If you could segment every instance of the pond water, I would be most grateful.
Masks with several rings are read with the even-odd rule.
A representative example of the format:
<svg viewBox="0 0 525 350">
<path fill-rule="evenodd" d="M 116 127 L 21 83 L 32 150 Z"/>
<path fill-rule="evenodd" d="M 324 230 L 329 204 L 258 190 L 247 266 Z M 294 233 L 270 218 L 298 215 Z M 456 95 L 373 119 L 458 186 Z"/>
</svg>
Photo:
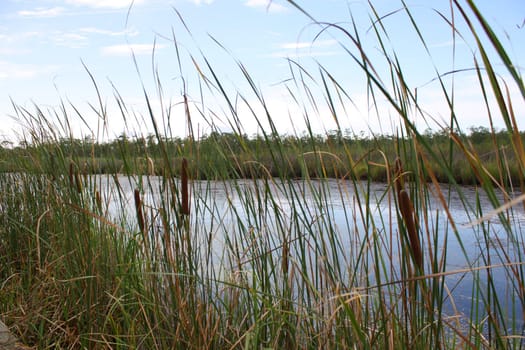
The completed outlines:
<svg viewBox="0 0 525 350">
<path fill-rule="evenodd" d="M 365 260 L 374 265 L 373 251 L 363 250 L 363 242 L 375 242 L 391 256 L 385 274 L 392 274 L 398 277 L 384 277 L 390 280 L 400 279 L 399 264 L 401 265 L 399 227 L 393 194 L 386 184 L 335 180 L 292 180 L 286 181 L 273 180 L 195 181 L 191 183 L 191 206 L 190 225 L 196 243 L 202 246 L 211 245 L 215 261 L 224 255 L 224 251 L 234 243 L 240 244 L 246 260 L 258 257 L 250 248 L 249 234 L 259 237 L 264 235 L 265 247 L 279 257 L 282 239 L 286 237 L 291 242 L 301 241 L 301 235 L 316 237 L 306 241 L 316 246 L 310 250 L 318 258 L 333 259 L 354 264 L 361 252 L 360 264 Z M 477 308 L 481 316 L 485 311 L 485 305 L 472 305 L 472 301 L 490 297 L 490 293 L 496 293 L 505 318 L 522 320 L 524 300 L 520 299 L 515 272 L 523 282 L 525 267 L 518 265 L 512 268 L 499 265 L 520 263 L 525 253 L 525 214 L 522 205 L 515 206 L 505 213 L 507 219 L 496 216 L 474 225 L 476 219 L 493 211 L 494 206 L 486 195 L 475 187 L 463 187 L 452 189 L 443 184 L 440 189 L 446 201 L 446 206 L 439 199 L 435 188 L 414 203 L 420 214 L 418 218 L 426 263 L 424 272 L 431 273 L 430 254 L 447 262 L 439 272 L 446 272 L 445 283 L 453 298 L 445 298 L 447 312 L 468 316 Z M 118 181 L 124 201 L 120 201 L 111 189 L 115 187 L 115 178 L 101 176 L 96 181 L 107 194 L 110 213 L 116 217 L 125 216 L 130 223 L 136 221 L 133 200 L 133 189 L 140 188 L 146 205 L 153 219 L 155 209 L 172 199 L 166 182 L 162 178 L 154 177 L 135 179 L 119 176 Z M 376 278 L 372 268 L 359 278 L 373 282 Z M 305 248 L 291 244 L 290 255 L 299 254 Z M 338 276 L 343 280 L 348 280 L 348 270 L 341 270 Z M 502 204 L 504 198 L 500 193 L 497 198 Z M 338 236 L 335 242 L 328 237 Z M 473 296 L 473 292 L 486 294 Z M 488 271 L 487 265 L 495 266 Z"/>
</svg>

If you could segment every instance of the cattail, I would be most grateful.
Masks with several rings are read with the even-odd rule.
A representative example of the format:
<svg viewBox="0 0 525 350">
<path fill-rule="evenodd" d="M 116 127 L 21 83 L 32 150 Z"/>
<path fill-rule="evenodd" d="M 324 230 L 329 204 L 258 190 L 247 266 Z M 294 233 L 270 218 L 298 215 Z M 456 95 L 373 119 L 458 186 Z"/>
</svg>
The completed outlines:
<svg viewBox="0 0 525 350">
<path fill-rule="evenodd" d="M 140 192 L 137 188 L 134 191 L 134 196 L 135 206 L 139 227 L 142 233 L 146 232 L 145 231 L 144 217 L 142 208 L 142 204 L 140 196 Z"/>
<path fill-rule="evenodd" d="M 412 202 L 409 197 L 408 193 L 404 189 L 399 192 L 399 204 L 402 216 L 407 232 L 409 240 L 409 246 L 413 256 L 415 262 L 420 270 L 422 271 L 423 267 L 423 257 L 421 247 L 414 216 L 415 215 L 414 208 Z"/>
<path fill-rule="evenodd" d="M 188 179 L 188 171 L 187 167 L 188 167 L 187 159 L 183 157 L 182 161 L 181 178 L 181 201 L 182 199 L 181 207 L 181 211 L 183 215 L 190 215 L 189 202 Z"/>
<path fill-rule="evenodd" d="M 78 171 L 76 171 L 75 174 L 74 179 L 75 177 L 75 183 L 78 194 L 82 192 L 82 180 Z"/>
<path fill-rule="evenodd" d="M 394 186 L 398 198 L 401 214 L 407 233 L 409 241 L 409 247 L 414 259 L 414 261 L 420 270 L 422 271 L 423 267 L 423 257 L 415 216 L 415 211 L 411 200 L 407 192 L 404 188 L 405 187 L 402 162 L 398 156 L 395 161 L 395 177 Z"/>
<path fill-rule="evenodd" d="M 102 211 L 102 204 L 100 192 L 97 189 L 95 192 L 95 202 L 100 214 Z"/>
</svg>

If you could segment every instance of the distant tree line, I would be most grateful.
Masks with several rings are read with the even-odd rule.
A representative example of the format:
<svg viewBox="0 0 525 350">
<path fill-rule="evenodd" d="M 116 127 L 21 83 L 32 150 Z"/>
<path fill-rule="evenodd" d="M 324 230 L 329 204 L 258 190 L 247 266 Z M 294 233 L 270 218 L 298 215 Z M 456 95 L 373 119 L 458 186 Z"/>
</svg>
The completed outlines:
<svg viewBox="0 0 525 350">
<path fill-rule="evenodd" d="M 72 161 L 84 173 L 134 173 L 162 175 L 169 169 L 170 173 L 177 174 L 182 157 L 188 159 L 192 177 L 198 179 L 212 179 L 229 177 L 246 178 L 266 176 L 283 177 L 311 177 L 358 178 L 385 181 L 388 175 L 387 162 L 392 162 L 397 157 L 403 157 L 406 163 L 418 157 L 418 152 L 433 156 L 427 158 L 430 163 L 439 161 L 448 163 L 458 183 L 476 183 L 476 178 L 469 168 L 463 165 L 468 161 L 465 150 L 481 158 L 492 175 L 501 176 L 502 169 L 506 169 L 509 179 L 520 180 L 520 171 L 515 164 L 515 150 L 511 149 L 513 135 L 503 130 L 493 131 L 484 127 L 472 127 L 467 134 L 453 135 L 446 130 L 438 131 L 427 130 L 415 140 L 405 135 L 376 135 L 354 134 L 349 131 L 330 131 L 325 134 L 278 135 L 274 134 L 250 135 L 215 131 L 196 139 L 192 137 L 158 137 L 152 134 L 133 138 L 124 134 L 110 141 L 98 142 L 89 137 L 81 139 L 71 138 L 47 139 L 30 142 L 22 142 L 16 146 L 6 143 L 0 145 L 0 172 L 52 172 L 66 169 Z M 440 181 L 448 181 L 448 175 L 436 167 L 436 174 Z M 518 134 L 525 141 L 525 132 Z"/>
</svg>

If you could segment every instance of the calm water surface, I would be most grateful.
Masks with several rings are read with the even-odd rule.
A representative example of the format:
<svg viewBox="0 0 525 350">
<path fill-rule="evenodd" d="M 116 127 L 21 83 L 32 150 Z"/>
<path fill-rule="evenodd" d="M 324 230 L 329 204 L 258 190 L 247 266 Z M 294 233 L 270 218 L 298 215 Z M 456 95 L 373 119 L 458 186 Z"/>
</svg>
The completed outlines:
<svg viewBox="0 0 525 350">
<path fill-rule="evenodd" d="M 278 180 L 239 180 L 228 182 L 194 181 L 191 186 L 191 200 L 192 206 L 191 225 L 196 241 L 205 244 L 210 242 L 216 258 L 223 256 L 224 248 L 235 239 L 251 234 L 266 235 L 269 249 L 274 249 L 279 254 L 280 237 L 286 235 L 291 241 L 308 232 L 310 236 L 326 237 L 337 235 L 339 243 L 328 248 L 326 254 L 350 262 L 360 250 L 363 239 L 379 241 L 384 248 L 392 254 L 392 265 L 400 264 L 398 226 L 396 211 L 391 191 L 386 184 L 361 182 L 354 186 L 353 182 L 340 180 L 312 181 L 294 180 L 283 183 Z M 460 313 L 468 314 L 472 309 L 473 283 L 481 283 L 481 290 L 487 290 L 487 270 L 479 270 L 479 279 L 467 269 L 521 261 L 525 252 L 525 214 L 522 206 L 513 207 L 507 223 L 512 227 L 511 235 L 497 216 L 478 224 L 471 225 L 476 219 L 493 211 L 494 207 L 484 193 L 474 187 L 461 187 L 460 191 L 450 190 L 447 185 L 442 185 L 441 189 L 447 202 L 448 212 L 433 191 L 415 206 L 427 209 L 421 211 L 419 221 L 425 247 L 425 257 L 428 261 L 429 253 L 446 258 L 446 271 L 458 271 L 444 278 L 447 286 L 453 296 L 454 304 Z M 118 181 L 127 204 L 123 208 L 114 191 L 116 180 L 102 176 L 97 178 L 98 185 L 107 193 L 110 213 L 116 216 L 125 216 L 130 222 L 134 221 L 133 190 L 140 187 L 147 208 L 151 208 L 151 217 L 155 217 L 154 208 L 160 206 L 162 201 L 171 199 L 167 185 L 161 178 L 153 177 L 141 180 L 119 177 Z M 512 318 L 516 312 L 521 317 L 522 305 L 514 285 L 508 282 L 514 278 L 508 268 L 495 268 L 491 270 L 496 290 L 506 305 L 501 306 Z M 371 272 L 368 280 L 376 280 Z M 398 273 L 398 269 L 394 266 L 392 273 Z M 431 235 L 429 244 L 427 233 Z"/>
</svg>

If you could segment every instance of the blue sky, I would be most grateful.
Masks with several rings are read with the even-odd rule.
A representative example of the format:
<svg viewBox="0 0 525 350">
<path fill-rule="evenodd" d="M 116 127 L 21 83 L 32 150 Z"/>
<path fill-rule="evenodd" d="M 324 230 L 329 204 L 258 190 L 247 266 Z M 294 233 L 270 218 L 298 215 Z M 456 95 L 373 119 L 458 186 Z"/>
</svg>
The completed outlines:
<svg viewBox="0 0 525 350">
<path fill-rule="evenodd" d="M 222 130 L 229 130 L 230 109 L 220 94 L 199 78 L 199 72 L 211 78 L 205 57 L 235 106 L 244 132 L 250 135 L 259 131 L 248 104 L 262 120 L 265 113 L 238 66 L 241 61 L 263 96 L 280 132 L 302 132 L 305 128 L 305 114 L 316 132 L 322 133 L 336 127 L 323 90 L 318 65 L 322 65 L 343 87 L 349 96 L 336 110 L 341 127 L 355 133 L 393 133 L 399 125 L 399 119 L 381 96 L 374 105 L 367 96 L 366 79 L 342 46 L 353 49 L 351 41 L 335 28 L 325 30 L 284 0 L 134 0 L 132 7 L 130 0 L 1 0 L 0 5 L 0 136 L 8 139 L 24 132 L 15 118 L 11 101 L 32 111 L 35 103 L 46 112 L 57 108 L 61 101 L 74 104 L 86 122 L 82 123 L 68 106 L 69 118 L 76 136 L 113 137 L 122 133 L 142 135 L 153 131 L 145 107 L 142 84 L 149 94 L 157 121 L 170 133 L 180 136 L 188 132 L 181 101 L 184 89 L 189 97 L 194 130 L 200 134 L 209 133 L 211 120 Z M 431 82 L 438 72 L 445 73 L 454 69 L 473 68 L 473 58 L 480 56 L 457 11 L 456 24 L 465 37 L 458 38 L 453 52 L 451 29 L 436 11 L 451 19 L 449 1 L 406 1 L 426 40 L 430 54 L 425 51 L 405 14 L 397 11 L 402 3 L 395 0 L 382 0 L 371 2 L 381 16 L 392 13 L 383 20 L 388 33 L 385 44 L 389 53 L 395 51 L 411 89 L 417 89 L 420 104 L 431 117 L 421 118 L 415 111 L 413 118 L 421 128 L 439 128 L 450 116 L 438 84 Z M 384 70 L 388 82 L 388 73 L 376 38 L 370 27 L 370 7 L 366 1 L 318 0 L 298 1 L 319 22 L 337 23 L 351 31 L 354 22 L 364 46 L 380 73 Z M 525 62 L 525 3 L 521 0 L 478 0 L 477 4 L 502 40 L 514 62 L 523 70 Z M 448 89 L 454 85 L 458 117 L 463 127 L 489 125 L 474 72 L 466 71 L 444 79 Z M 94 77 L 107 110 L 107 119 L 103 122 L 90 106 L 98 107 L 97 94 L 84 65 Z M 523 101 L 511 84 L 510 90 L 518 120 L 525 120 Z M 116 90 L 126 104 L 128 117 L 124 122 L 115 99 Z M 162 97 L 157 92 L 153 71 L 157 71 L 162 87 Z M 302 68 L 312 76 L 303 75 L 308 89 L 298 84 Z M 501 68 L 501 77 L 508 80 L 508 74 Z M 497 126 L 504 126 L 496 115 L 494 119 Z M 181 59 L 181 70 L 178 65 L 176 46 Z M 167 115 L 168 106 L 172 106 L 169 119 Z M 109 127 L 102 133 L 104 123 Z"/>
</svg>

